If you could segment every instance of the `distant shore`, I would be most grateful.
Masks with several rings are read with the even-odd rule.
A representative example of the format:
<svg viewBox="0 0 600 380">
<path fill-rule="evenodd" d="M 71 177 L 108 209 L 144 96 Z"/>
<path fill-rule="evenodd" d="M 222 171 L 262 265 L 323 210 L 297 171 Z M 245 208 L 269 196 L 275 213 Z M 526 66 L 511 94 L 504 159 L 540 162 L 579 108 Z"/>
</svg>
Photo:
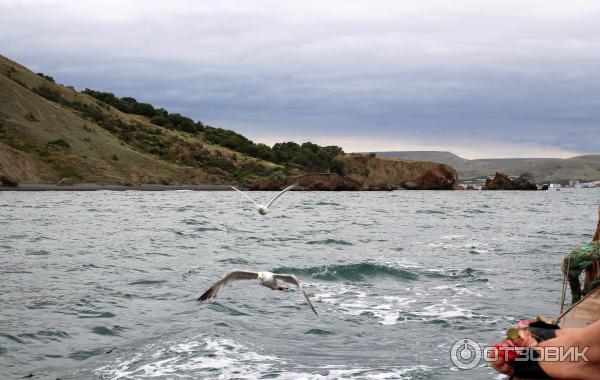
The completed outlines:
<svg viewBox="0 0 600 380">
<path fill-rule="evenodd" d="M 100 191 L 104 190 L 113 191 L 171 191 L 180 190 L 203 191 L 218 191 L 231 190 L 230 186 L 226 185 L 172 185 L 150 184 L 144 184 L 133 186 L 110 184 L 81 183 L 70 185 L 42 184 L 20 184 L 16 187 L 4 186 L 0 186 L 0 191 Z"/>
</svg>

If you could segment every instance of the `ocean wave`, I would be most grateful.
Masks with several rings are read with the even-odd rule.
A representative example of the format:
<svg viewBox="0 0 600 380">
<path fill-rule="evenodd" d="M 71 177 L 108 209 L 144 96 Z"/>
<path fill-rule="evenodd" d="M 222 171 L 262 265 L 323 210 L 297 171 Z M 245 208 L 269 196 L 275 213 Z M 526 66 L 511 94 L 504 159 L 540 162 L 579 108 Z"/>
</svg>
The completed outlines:
<svg viewBox="0 0 600 380">
<path fill-rule="evenodd" d="M 229 264 L 244 265 L 250 264 L 249 263 L 249 261 L 245 259 L 241 258 L 224 258 L 226 259 L 221 259 L 217 260 L 217 262 Z"/>
<path fill-rule="evenodd" d="M 483 297 L 479 292 L 467 288 L 461 284 L 444 285 L 433 287 L 422 285 L 414 288 L 398 289 L 399 295 L 381 295 L 378 290 L 359 284 L 343 284 L 321 283 L 316 285 L 316 290 L 313 297 L 316 302 L 328 305 L 331 313 L 337 313 L 349 315 L 359 320 L 364 319 L 374 320 L 381 325 L 392 325 L 409 322 L 436 323 L 440 321 L 447 323 L 451 320 L 460 319 L 484 319 L 488 317 L 476 313 L 464 306 L 463 297 Z"/>
<path fill-rule="evenodd" d="M 328 281 L 337 281 L 341 280 L 352 281 L 364 281 L 376 276 L 383 276 L 392 277 L 404 280 L 414 280 L 418 278 L 418 274 L 411 271 L 384 264 L 367 262 L 361 263 L 319 266 L 306 268 L 290 267 L 277 267 L 272 270 L 277 273 L 290 273 L 305 276 L 309 276 L 313 278 Z"/>
<path fill-rule="evenodd" d="M 197 378 L 228 379 L 232 378 L 243 379 L 270 378 L 283 380 L 294 379 L 326 380 L 341 379 L 412 379 L 416 376 L 420 377 L 432 371 L 431 367 L 420 365 L 401 367 L 393 367 L 369 368 L 365 367 L 353 368 L 342 365 L 330 365 L 308 368 L 297 366 L 278 356 L 261 353 L 253 348 L 228 338 L 199 335 L 182 341 L 149 345 L 128 357 L 118 357 L 114 362 L 93 370 L 94 373 L 104 379 L 163 378 L 179 378 L 188 379 Z"/>
<path fill-rule="evenodd" d="M 71 337 L 69 333 L 59 330 L 49 329 L 47 330 L 41 330 L 34 333 L 22 333 L 14 336 L 7 334 L 0 334 L 0 336 L 7 338 L 19 343 L 26 343 L 26 341 L 30 341 L 35 340 L 46 342 L 55 341 L 61 341 L 64 339 Z"/>
<path fill-rule="evenodd" d="M 319 201 L 313 204 L 318 205 L 335 206 L 342 206 L 341 204 L 333 202 Z"/>
<path fill-rule="evenodd" d="M 199 227 L 195 229 L 195 231 L 200 232 L 217 231 L 222 231 L 222 230 L 216 227 Z"/>
<path fill-rule="evenodd" d="M 452 269 L 430 268 L 422 269 L 418 272 L 427 277 L 433 278 L 450 279 L 462 279 L 480 281 L 487 282 L 487 278 L 485 276 L 485 272 L 480 270 L 469 267 L 462 269 Z"/>
<path fill-rule="evenodd" d="M 341 366 L 328 366 L 316 370 L 320 373 L 294 372 L 287 371 L 274 378 L 281 380 L 296 379 L 319 380 L 350 379 L 373 379 L 384 380 L 389 379 L 404 380 L 415 379 L 415 375 L 419 378 L 429 378 L 428 373 L 432 371 L 432 368 L 422 365 L 415 365 L 402 368 L 393 367 L 387 368 L 358 368 L 348 369 Z"/>
<path fill-rule="evenodd" d="M 188 225 L 205 225 L 209 222 L 203 220 L 189 219 L 185 219 L 181 222 Z"/>
<path fill-rule="evenodd" d="M 444 215 L 447 213 L 439 209 L 421 209 L 416 211 L 417 214 L 437 214 Z"/>
<path fill-rule="evenodd" d="M 328 245 L 353 245 L 353 243 L 345 241 L 346 240 L 336 239 L 326 239 L 322 240 L 317 240 L 309 241 L 305 244 L 313 245 L 317 244 Z"/>
<path fill-rule="evenodd" d="M 384 325 L 390 325 L 398 323 L 401 311 L 407 309 L 409 305 L 418 301 L 415 297 L 376 296 L 363 291 L 358 288 L 346 286 L 340 287 L 335 287 L 319 286 L 319 291 L 313 297 L 317 302 L 327 304 L 337 312 L 355 317 L 372 319 L 376 319 L 379 324 Z"/>
<path fill-rule="evenodd" d="M 163 284 L 167 282 L 166 280 L 157 280 L 143 279 L 139 279 L 141 280 L 134 281 L 129 283 L 129 285 L 158 285 Z"/>
<path fill-rule="evenodd" d="M 112 363 L 93 370 L 96 374 L 103 378 L 112 379 L 149 378 L 175 377 L 180 378 L 211 378 L 218 379 L 241 378 L 255 378 L 271 369 L 277 363 L 284 362 L 275 356 L 263 355 L 231 339 L 218 337 L 209 337 L 200 335 L 180 342 L 165 342 L 161 344 L 154 344 L 146 346 L 142 351 L 134 354 L 130 357 L 119 357 Z"/>
<path fill-rule="evenodd" d="M 275 267 L 272 272 L 281 273 L 290 273 L 298 275 L 326 281 L 367 281 L 375 277 L 390 277 L 403 280 L 416 280 L 422 276 L 430 278 L 448 279 L 452 280 L 461 279 L 486 282 L 486 272 L 469 267 L 462 269 L 432 268 L 427 268 L 419 266 L 401 265 L 366 261 L 357 263 L 347 264 L 335 264 L 311 267 Z"/>
</svg>

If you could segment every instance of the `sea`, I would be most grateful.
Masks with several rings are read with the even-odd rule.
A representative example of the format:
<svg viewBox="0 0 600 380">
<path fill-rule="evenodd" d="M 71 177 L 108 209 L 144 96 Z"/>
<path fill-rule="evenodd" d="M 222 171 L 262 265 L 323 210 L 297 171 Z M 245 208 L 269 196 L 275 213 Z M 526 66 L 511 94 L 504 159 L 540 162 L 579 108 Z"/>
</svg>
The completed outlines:
<svg viewBox="0 0 600 380">
<path fill-rule="evenodd" d="M 502 379 L 484 360 L 474 360 L 467 370 L 456 365 L 456 347 L 469 340 L 484 348 L 504 338 L 506 329 L 521 319 L 558 315 L 562 287 L 561 258 L 577 246 L 590 241 L 595 228 L 600 189 L 567 189 L 534 192 L 448 191 L 342 192 L 290 192 L 281 197 L 267 216 L 261 216 L 241 194 L 231 191 L 190 191 L 0 192 L 0 377 L 6 379 Z M 216 299 L 197 303 L 198 296 L 229 271 L 236 269 L 294 274 L 303 284 L 320 315 L 313 315 L 297 288 L 274 292 L 255 281 L 237 282 L 224 288 Z M 274 192 L 251 192 L 256 201 L 267 202 Z"/>
</svg>

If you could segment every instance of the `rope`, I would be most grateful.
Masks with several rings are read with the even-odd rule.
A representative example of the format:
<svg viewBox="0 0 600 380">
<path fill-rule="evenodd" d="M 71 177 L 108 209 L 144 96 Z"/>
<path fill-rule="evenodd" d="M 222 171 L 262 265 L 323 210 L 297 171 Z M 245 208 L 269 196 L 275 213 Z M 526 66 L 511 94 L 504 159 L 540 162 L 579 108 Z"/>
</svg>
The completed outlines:
<svg viewBox="0 0 600 380">
<path fill-rule="evenodd" d="M 599 217 L 596 231 L 593 237 L 592 241 L 600 241 L 600 206 L 598 210 L 598 215 Z"/>
<path fill-rule="evenodd" d="M 571 305 L 571 307 L 558 316 L 555 320 L 557 324 L 567 313 L 568 313 L 576 306 L 581 303 L 588 298 L 590 298 L 597 293 L 600 292 L 600 287 L 595 289 L 586 295 L 581 298 L 580 300 L 575 303 Z"/>
<path fill-rule="evenodd" d="M 571 260 L 569 256 L 566 271 L 563 271 L 563 278 L 562 291 L 560 303 L 560 310 L 559 314 L 562 315 L 563 313 L 564 306 L 566 294 L 567 286 L 567 279 L 569 272 L 570 266 L 570 262 Z M 563 265 L 564 267 L 564 262 Z"/>
</svg>

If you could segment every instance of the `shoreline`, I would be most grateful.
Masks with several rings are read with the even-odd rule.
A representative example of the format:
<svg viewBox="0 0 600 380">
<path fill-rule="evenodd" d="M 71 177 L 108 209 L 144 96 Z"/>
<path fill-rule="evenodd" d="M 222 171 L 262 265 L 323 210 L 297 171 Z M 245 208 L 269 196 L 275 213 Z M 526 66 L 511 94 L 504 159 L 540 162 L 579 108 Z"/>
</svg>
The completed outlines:
<svg viewBox="0 0 600 380">
<path fill-rule="evenodd" d="M 234 191 L 229 185 L 212 185 L 208 184 L 200 185 L 173 185 L 151 184 L 129 185 L 108 184 L 86 183 L 78 183 L 71 185 L 66 185 L 31 183 L 24 183 L 14 187 L 0 185 L 0 192 L 8 192 L 13 191 L 17 192 L 38 191 L 183 191 Z M 384 189 L 336 190 L 324 190 L 320 189 L 315 191 L 391 191 L 388 189 Z M 409 190 L 402 188 L 394 189 L 395 190 L 416 191 L 418 190 Z M 242 186 L 240 189 L 246 191 L 253 191 Z M 436 191 L 452 191 L 450 190 L 433 190 Z M 456 189 L 453 191 L 461 191 L 461 189 Z M 495 190 L 497 191 L 508 191 L 506 190 Z M 493 192 L 494 190 L 487 190 Z"/>
<path fill-rule="evenodd" d="M 16 187 L 4 186 L 0 186 L 0 191 L 174 191 L 178 190 L 201 191 L 226 191 L 233 190 L 227 185 L 172 185 L 150 184 L 144 184 L 133 186 L 112 184 L 81 183 L 70 185 L 42 184 L 25 183 L 27 184 L 20 184 Z"/>
<path fill-rule="evenodd" d="M 228 185 L 172 185 L 150 184 L 144 184 L 132 186 L 127 185 L 107 184 L 83 183 L 79 183 L 71 185 L 39 184 L 25 183 L 27 184 L 20 184 L 15 187 L 0 185 L 0 192 L 6 192 L 13 191 L 17 192 L 38 191 L 180 191 L 184 190 L 189 191 L 235 191 Z M 326 190 L 320 189 L 308 191 L 323 191 L 327 192 L 336 191 L 391 191 L 387 189 L 381 189 L 373 190 L 369 189 L 349 190 Z M 256 190 L 247 188 L 243 186 L 238 186 L 239 189 L 245 191 L 279 191 L 277 190 Z M 294 189 L 294 191 L 303 191 L 300 189 Z M 407 190 L 401 188 L 393 190 Z"/>
</svg>

